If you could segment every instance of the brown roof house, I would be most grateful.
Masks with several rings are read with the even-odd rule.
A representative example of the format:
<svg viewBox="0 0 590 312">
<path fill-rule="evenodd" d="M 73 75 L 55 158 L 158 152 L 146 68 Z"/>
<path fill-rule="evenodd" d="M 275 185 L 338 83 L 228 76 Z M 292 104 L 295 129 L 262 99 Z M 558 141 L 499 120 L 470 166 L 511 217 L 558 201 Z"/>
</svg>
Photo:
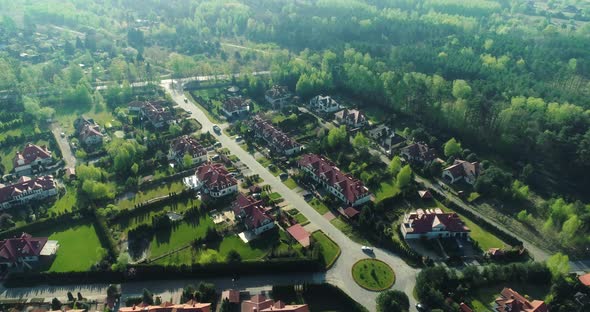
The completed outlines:
<svg viewBox="0 0 590 312">
<path fill-rule="evenodd" d="M 282 109 L 289 101 L 293 97 L 286 86 L 275 85 L 265 92 L 265 98 L 268 103 L 272 105 L 273 109 Z"/>
<path fill-rule="evenodd" d="M 504 288 L 501 292 L 500 296 L 495 301 L 496 304 L 495 311 L 500 312 L 545 312 L 549 311 L 547 306 L 544 301 L 536 300 L 530 301 L 521 295 L 517 292 L 510 288 Z"/>
<path fill-rule="evenodd" d="M 81 143 L 87 146 L 90 146 L 102 144 L 105 137 L 101 130 L 100 126 L 91 118 L 86 118 L 83 116 L 79 116 L 74 122 L 74 127 L 79 140 Z"/>
<path fill-rule="evenodd" d="M 401 225 L 401 230 L 405 239 L 419 239 L 421 238 L 430 239 L 450 237 L 468 237 L 470 230 L 456 213 L 445 213 L 438 208 L 425 210 L 419 209 L 404 216 L 404 221 Z"/>
<path fill-rule="evenodd" d="M 183 135 L 183 136 L 176 138 L 171 141 L 170 146 L 168 157 L 169 160 L 173 160 L 182 165 L 185 155 L 190 155 L 193 164 L 199 164 L 207 161 L 207 150 L 199 143 L 197 139 L 187 135 Z"/>
<path fill-rule="evenodd" d="M 303 150 L 303 146 L 272 125 L 272 123 L 258 116 L 254 116 L 250 122 L 250 126 L 256 137 L 263 139 L 268 145 L 271 150 L 277 153 L 288 156 L 295 154 Z"/>
<path fill-rule="evenodd" d="M 241 193 L 239 193 L 232 205 L 232 209 L 236 217 L 243 225 L 246 229 L 256 235 L 258 235 L 275 227 L 274 221 L 270 214 L 271 209 L 265 206 L 261 200 L 256 200 L 250 196 L 246 196 Z"/>
<path fill-rule="evenodd" d="M 191 300 L 183 304 L 173 304 L 169 302 L 162 303 L 161 305 L 135 305 L 131 307 L 123 307 L 119 308 L 119 312 L 211 312 L 211 303 L 200 303 L 194 300 Z"/>
<path fill-rule="evenodd" d="M 53 162 L 52 153 L 45 145 L 40 146 L 31 143 L 27 143 L 22 151 L 17 151 L 15 156 L 13 159 L 14 173 L 20 176 L 25 175 L 29 175 L 33 172 L 33 167 L 44 166 L 51 164 Z"/>
<path fill-rule="evenodd" d="M 241 312 L 268 312 L 272 311 L 293 312 L 309 312 L 309 308 L 307 304 L 299 305 L 286 305 L 280 301 L 275 302 L 274 300 L 270 299 L 263 295 L 255 295 L 249 300 L 243 301 L 241 307 Z"/>
<path fill-rule="evenodd" d="M 130 112 L 138 112 L 142 120 L 145 121 L 153 127 L 157 129 L 162 128 L 166 125 L 172 124 L 176 122 L 176 119 L 173 110 L 166 106 L 166 101 L 159 100 L 161 101 L 134 101 L 128 104 L 128 108 Z"/>
<path fill-rule="evenodd" d="M 348 174 L 343 173 L 336 165 L 324 157 L 316 154 L 306 154 L 298 161 L 299 167 L 316 181 L 326 188 L 329 192 L 348 205 L 353 206 L 359 206 L 371 200 L 371 194 L 361 181 Z"/>
<path fill-rule="evenodd" d="M 30 268 L 41 260 L 42 257 L 51 257 L 55 255 L 59 247 L 59 243 L 57 241 L 49 240 L 46 237 L 36 238 L 26 233 L 22 233 L 20 236 L 8 239 L 0 240 L 0 267 L 23 267 Z"/>
<path fill-rule="evenodd" d="M 346 108 L 334 114 L 336 121 L 349 127 L 354 129 L 364 127 L 368 122 L 366 117 L 364 113 L 356 109 L 346 109 Z"/>
<path fill-rule="evenodd" d="M 9 185 L 0 184 L 0 210 L 27 203 L 34 200 L 40 200 L 57 195 L 57 185 L 52 175 L 46 175 L 48 176 L 38 177 L 33 179 L 24 176 L 19 179 L 16 183 Z"/>
<path fill-rule="evenodd" d="M 455 160 L 452 166 L 445 168 L 442 173 L 443 178 L 450 183 L 454 183 L 460 180 L 463 180 L 467 183 L 473 185 L 478 177 L 482 170 L 480 164 L 477 162 L 470 162 L 463 160 Z"/>
<path fill-rule="evenodd" d="M 233 117 L 237 117 L 250 111 L 251 101 L 250 99 L 247 99 L 240 96 L 234 96 L 236 97 L 231 97 L 227 99 L 223 102 L 222 108 L 222 112 L 229 118 Z"/>
<path fill-rule="evenodd" d="M 184 184 L 190 189 L 197 190 L 201 190 L 205 193 L 214 198 L 217 198 L 236 193 L 238 192 L 237 180 L 232 176 L 222 164 L 216 163 L 207 163 L 198 167 L 194 175 L 187 177 L 183 179 Z"/>
<path fill-rule="evenodd" d="M 407 162 L 417 162 L 425 164 L 433 161 L 436 157 L 436 152 L 434 148 L 430 148 L 427 144 L 418 142 L 420 143 L 414 143 L 409 145 L 405 147 L 400 150 L 400 156 L 404 158 Z"/>
<path fill-rule="evenodd" d="M 311 242 L 310 240 L 311 234 L 307 231 L 304 228 L 301 224 L 296 224 L 286 229 L 288 230 L 286 231 L 305 248 L 310 246 Z"/>
</svg>

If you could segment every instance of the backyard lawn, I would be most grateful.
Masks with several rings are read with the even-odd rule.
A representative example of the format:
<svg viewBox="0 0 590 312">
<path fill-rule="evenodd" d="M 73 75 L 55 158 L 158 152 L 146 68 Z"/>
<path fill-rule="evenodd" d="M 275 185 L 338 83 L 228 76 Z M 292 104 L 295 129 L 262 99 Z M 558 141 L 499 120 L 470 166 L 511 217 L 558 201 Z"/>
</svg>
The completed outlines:
<svg viewBox="0 0 590 312">
<path fill-rule="evenodd" d="M 395 275 L 393 269 L 383 262 L 375 259 L 364 259 L 354 263 L 352 270 L 352 274 L 355 281 L 363 288 L 374 291 L 379 291 L 387 289 L 391 287 L 395 281 Z"/>
<path fill-rule="evenodd" d="M 290 177 L 284 181 L 282 182 L 290 189 L 295 189 L 299 185 Z"/>
<path fill-rule="evenodd" d="M 330 221 L 333 225 L 346 235 L 351 239 L 356 242 L 360 244 L 366 245 L 370 245 L 368 241 L 363 237 L 363 235 L 356 230 L 349 224 L 345 221 L 343 220 L 339 217 L 338 217 Z"/>
<path fill-rule="evenodd" d="M 328 212 L 329 212 L 329 208 L 322 202 L 318 199 L 317 198 L 313 198 L 309 203 L 317 212 L 323 215 L 324 214 Z"/>
<path fill-rule="evenodd" d="M 72 186 L 66 186 L 66 192 L 58 199 L 55 202 L 48 210 L 49 214 L 52 212 L 58 214 L 63 213 L 67 211 L 72 211 L 77 204 L 77 195 L 76 188 Z"/>
<path fill-rule="evenodd" d="M 187 210 L 194 206 L 199 207 L 200 205 L 200 201 L 196 199 L 187 199 L 185 200 L 180 200 L 170 203 L 163 205 L 154 206 L 153 209 L 148 210 L 144 210 L 139 213 L 132 213 L 127 216 L 119 218 L 115 224 L 113 224 L 118 230 L 126 232 L 130 229 L 135 228 L 142 224 L 151 224 L 153 216 L 162 212 L 173 211 L 177 213 L 182 213 Z"/>
<path fill-rule="evenodd" d="M 322 248 L 322 252 L 325 260 L 326 266 L 328 269 L 332 266 L 339 256 L 341 252 L 340 247 L 322 232 L 319 230 L 312 233 L 312 237 L 315 242 L 320 244 Z"/>
<path fill-rule="evenodd" d="M 304 226 L 309 223 L 309 220 L 303 215 L 304 214 L 298 213 L 293 216 L 296 221 L 301 225 Z"/>
<path fill-rule="evenodd" d="M 213 228 L 214 226 L 213 221 L 206 215 L 202 215 L 197 222 L 186 221 L 182 221 L 170 230 L 161 230 L 155 233 L 150 245 L 150 254 L 151 258 L 156 257 L 189 244 L 197 238 L 203 238 L 206 234 L 208 228 Z"/>
<path fill-rule="evenodd" d="M 392 182 L 383 182 L 380 184 L 380 188 L 375 192 L 375 199 L 376 203 L 378 203 L 388 198 L 393 197 L 400 193 L 400 191 L 395 182 L 391 181 Z"/>
<path fill-rule="evenodd" d="M 56 257 L 47 271 L 56 272 L 81 271 L 86 271 L 90 269 L 93 264 L 100 260 L 98 249 L 102 247 L 97 235 L 93 224 L 89 223 L 78 224 L 72 225 L 61 225 L 56 228 L 47 229 L 34 233 L 35 236 L 48 236 L 50 240 L 57 240 L 60 246 L 57 252 Z"/>
<path fill-rule="evenodd" d="M 132 209 L 136 203 L 137 204 L 143 203 L 151 199 L 167 195 L 174 192 L 179 193 L 184 189 L 184 185 L 181 181 L 177 181 L 172 183 L 167 183 L 141 191 L 129 198 L 123 199 L 118 201 L 116 205 L 117 206 L 122 209 Z"/>
<path fill-rule="evenodd" d="M 26 143 L 20 144 L 15 144 L 11 146 L 5 146 L 0 149 L 0 155 L 1 163 L 4 167 L 6 172 L 8 172 L 14 168 L 13 163 L 13 159 L 17 151 L 22 151 Z M 40 146 L 49 144 L 47 140 L 38 140 L 32 143 Z"/>
</svg>

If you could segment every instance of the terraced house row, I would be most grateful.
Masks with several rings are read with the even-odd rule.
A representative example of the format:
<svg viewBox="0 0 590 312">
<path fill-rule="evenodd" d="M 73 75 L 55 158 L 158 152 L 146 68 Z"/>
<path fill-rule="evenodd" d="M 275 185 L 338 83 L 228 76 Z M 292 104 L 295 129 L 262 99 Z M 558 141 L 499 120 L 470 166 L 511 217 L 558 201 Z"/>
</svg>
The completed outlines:
<svg viewBox="0 0 590 312">
<path fill-rule="evenodd" d="M 251 121 L 250 125 L 256 137 L 263 139 L 268 145 L 271 150 L 276 153 L 287 156 L 293 155 L 303 150 L 304 146 L 292 139 L 283 132 L 272 125 L 272 123 L 258 116 L 254 116 Z"/>
</svg>

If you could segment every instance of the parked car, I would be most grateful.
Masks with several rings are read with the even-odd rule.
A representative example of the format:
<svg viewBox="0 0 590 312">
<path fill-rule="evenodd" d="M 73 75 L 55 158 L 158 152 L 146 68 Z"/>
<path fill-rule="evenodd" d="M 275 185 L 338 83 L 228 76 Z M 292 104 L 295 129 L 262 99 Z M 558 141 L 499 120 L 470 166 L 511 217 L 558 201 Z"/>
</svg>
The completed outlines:
<svg viewBox="0 0 590 312">
<path fill-rule="evenodd" d="M 188 103 L 188 99 L 186 98 L 184 98 L 184 102 L 187 103 Z"/>
<path fill-rule="evenodd" d="M 62 138 L 65 138 L 65 133 L 63 132 L 61 132 L 60 135 Z"/>
<path fill-rule="evenodd" d="M 217 142 L 212 145 L 216 148 L 218 148 L 222 146 L 222 143 L 221 142 Z"/>
<path fill-rule="evenodd" d="M 279 177 L 281 180 L 284 180 L 288 179 L 289 175 L 288 174 L 283 172 L 283 173 L 280 174 Z"/>
<path fill-rule="evenodd" d="M 362 246 L 361 248 L 363 252 L 372 253 L 373 253 L 373 248 L 368 246 Z"/>
<path fill-rule="evenodd" d="M 424 311 L 428 311 L 427 307 L 423 304 L 421 303 L 417 303 L 416 305 L 416 309 L 421 312 Z"/>
<path fill-rule="evenodd" d="M 236 142 L 241 142 L 242 141 L 242 137 L 241 136 L 237 136 L 235 139 Z"/>
<path fill-rule="evenodd" d="M 220 158 L 221 157 L 217 154 L 215 155 L 211 158 L 213 161 L 218 161 Z"/>
<path fill-rule="evenodd" d="M 214 125 L 213 127 L 213 131 L 217 134 L 219 134 L 217 135 L 221 134 L 221 129 L 218 125 Z"/>
</svg>

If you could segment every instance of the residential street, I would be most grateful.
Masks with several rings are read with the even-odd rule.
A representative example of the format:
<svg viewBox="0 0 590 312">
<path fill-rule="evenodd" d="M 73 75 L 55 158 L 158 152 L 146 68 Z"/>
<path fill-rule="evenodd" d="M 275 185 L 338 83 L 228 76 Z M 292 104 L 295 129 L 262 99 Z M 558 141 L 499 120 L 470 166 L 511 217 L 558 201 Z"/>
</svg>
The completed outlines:
<svg viewBox="0 0 590 312">
<path fill-rule="evenodd" d="M 244 150 L 233 140 L 228 137 L 223 133 L 215 136 L 218 140 L 254 172 L 260 175 L 263 180 L 272 186 L 273 190 L 282 194 L 285 200 L 307 217 L 310 222 L 319 228 L 340 246 L 342 253 L 336 263 L 327 273 L 326 280 L 342 289 L 354 299 L 372 311 L 376 310 L 375 299 L 378 293 L 365 290 L 357 285 L 352 278 L 351 269 L 354 263 L 358 260 L 369 257 L 361 249 L 361 245 L 354 242 L 334 226 L 314 209 L 298 194 L 283 184 L 278 177 L 274 177 L 270 172 L 256 161 L 254 157 Z M 387 263 L 394 269 L 396 276 L 396 281 L 393 288 L 404 291 L 408 294 L 412 308 L 416 303 L 412 296 L 417 270 L 407 265 L 400 257 L 382 249 L 375 248 L 375 257 Z M 214 124 L 208 119 L 203 112 L 190 102 L 185 103 L 183 93 L 171 90 L 168 84 L 162 84 L 180 107 L 192 113 L 192 118 L 196 118 L 202 125 L 204 130 L 211 130 Z M 220 128 L 226 128 L 228 124 L 220 124 Z"/>
<path fill-rule="evenodd" d="M 68 141 L 66 137 L 61 137 L 62 130 L 58 123 L 51 123 L 51 130 L 55 139 L 58 144 L 62 154 L 63 159 L 65 163 L 65 168 L 75 168 L 76 164 L 76 159 L 72 151 Z"/>
</svg>

